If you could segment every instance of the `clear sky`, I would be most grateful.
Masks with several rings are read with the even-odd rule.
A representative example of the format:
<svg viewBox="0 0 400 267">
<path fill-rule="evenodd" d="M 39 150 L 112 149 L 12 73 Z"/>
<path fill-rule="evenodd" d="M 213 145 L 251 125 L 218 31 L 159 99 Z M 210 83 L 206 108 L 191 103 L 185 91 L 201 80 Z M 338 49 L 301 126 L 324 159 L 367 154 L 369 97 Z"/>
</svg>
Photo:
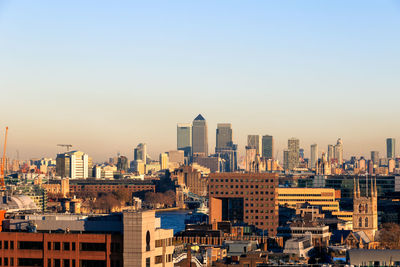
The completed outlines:
<svg viewBox="0 0 400 267">
<path fill-rule="evenodd" d="M 176 122 L 191 122 L 200 112 L 208 120 L 210 151 L 214 151 L 216 123 L 229 122 L 233 123 L 235 141 L 243 152 L 247 134 L 267 134 L 274 135 L 280 159 L 289 137 L 298 137 L 308 156 L 310 143 L 318 143 L 321 150 L 326 150 L 327 143 L 335 143 L 338 137 L 343 138 L 345 158 L 353 154 L 369 156 L 369 150 L 378 150 L 385 154 L 385 137 L 396 137 L 400 146 L 399 102 L 400 98 L 400 1 L 373 0 L 297 1 L 185 1 L 53 1 L 30 0 L 10 1 L 0 0 L 0 109 L 1 145 L 4 136 L 2 127 L 9 126 L 9 157 L 15 157 L 18 149 L 21 158 L 56 156 L 58 143 L 72 143 L 76 149 L 84 150 L 97 161 L 104 160 L 118 152 L 132 158 L 133 148 L 138 142 L 146 142 L 151 156 L 157 157 L 160 152 L 176 149 Z"/>
</svg>

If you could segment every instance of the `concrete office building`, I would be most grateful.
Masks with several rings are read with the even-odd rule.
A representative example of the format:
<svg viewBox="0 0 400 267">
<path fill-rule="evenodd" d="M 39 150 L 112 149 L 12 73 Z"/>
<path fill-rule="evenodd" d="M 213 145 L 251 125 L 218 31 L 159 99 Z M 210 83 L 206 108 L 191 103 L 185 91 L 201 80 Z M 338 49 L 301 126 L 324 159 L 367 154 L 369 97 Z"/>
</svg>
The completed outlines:
<svg viewBox="0 0 400 267">
<path fill-rule="evenodd" d="M 192 124 L 188 123 L 181 123 L 177 125 L 177 150 L 181 150 L 184 151 L 184 156 L 186 157 L 190 157 L 192 153 Z"/>
<path fill-rule="evenodd" d="M 310 167 L 311 169 L 315 169 L 318 163 L 318 145 L 316 144 L 312 144 L 311 147 L 310 163 Z"/>
<path fill-rule="evenodd" d="M 99 267 L 122 266 L 149 266 L 172 267 L 174 247 L 173 242 L 173 229 L 160 229 L 160 218 L 155 218 L 155 211 L 145 211 L 141 212 L 127 212 L 96 216 L 49 214 L 20 214 L 12 215 L 3 221 L 3 230 L 0 234 L 2 262 L 2 266 L 42 266 L 46 267 L 55 266 L 94 266 Z"/>
<path fill-rule="evenodd" d="M 69 177 L 72 179 L 85 179 L 89 177 L 89 165 L 91 160 L 89 159 L 88 155 L 83 152 L 79 151 L 72 151 L 62 154 L 58 154 L 56 160 L 56 172 L 57 176 L 63 177 Z"/>
<path fill-rule="evenodd" d="M 386 139 L 387 153 L 387 159 L 394 159 L 396 155 L 395 154 L 395 139 L 393 138 L 388 138 Z"/>
<path fill-rule="evenodd" d="M 247 147 L 256 149 L 256 154 L 261 156 L 262 154 L 262 150 L 261 152 L 262 146 L 262 140 L 260 135 L 248 135 L 247 142 Z"/>
<path fill-rule="evenodd" d="M 262 138 L 262 157 L 268 159 L 274 159 L 273 152 L 274 154 L 274 145 L 273 136 L 268 135 L 264 135 Z"/>
<path fill-rule="evenodd" d="M 288 170 L 292 170 L 298 167 L 299 163 L 299 156 L 300 158 L 299 151 L 299 139 L 295 138 L 291 138 L 288 140 L 288 144 L 287 167 Z"/>
<path fill-rule="evenodd" d="M 208 155 L 208 132 L 207 123 L 203 116 L 200 113 L 194 120 L 192 126 L 192 152 L 193 156 L 203 156 L 207 157 Z"/>
<path fill-rule="evenodd" d="M 214 224 L 221 221 L 226 220 L 234 222 L 243 222 L 261 229 L 268 230 L 268 236 L 275 236 L 277 232 L 278 222 L 278 203 L 276 195 L 276 189 L 278 186 L 278 174 L 272 173 L 209 173 L 209 187 L 210 223 Z"/>
</svg>

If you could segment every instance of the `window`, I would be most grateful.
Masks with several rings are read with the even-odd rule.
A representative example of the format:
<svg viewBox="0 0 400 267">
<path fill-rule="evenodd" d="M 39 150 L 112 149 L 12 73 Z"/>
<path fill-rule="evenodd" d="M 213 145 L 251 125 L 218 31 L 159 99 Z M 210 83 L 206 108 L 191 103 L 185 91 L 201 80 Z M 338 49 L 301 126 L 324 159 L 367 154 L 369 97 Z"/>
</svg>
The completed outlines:
<svg viewBox="0 0 400 267">
<path fill-rule="evenodd" d="M 365 218 L 365 227 L 368 227 L 368 218 L 369 217 Z"/>
<path fill-rule="evenodd" d="M 162 247 L 162 240 L 160 239 L 161 240 L 156 240 L 155 243 L 155 247 Z"/>
<path fill-rule="evenodd" d="M 368 204 L 365 204 L 365 213 L 368 213 Z"/>
<path fill-rule="evenodd" d="M 8 266 L 8 258 L 4 258 L 4 266 Z M 6 241 L 5 240 L 5 242 L 6 242 Z"/>
<path fill-rule="evenodd" d="M 63 250 L 65 251 L 69 251 L 70 249 L 70 243 L 68 242 L 63 242 Z"/>
<path fill-rule="evenodd" d="M 4 249 L 8 249 L 8 241 L 4 241 Z M 8 261 L 7 259 L 7 263 L 8 265 Z"/>
<path fill-rule="evenodd" d="M 47 249 L 50 250 L 51 250 L 51 242 L 47 242 Z"/>
<path fill-rule="evenodd" d="M 81 243 L 80 244 L 80 251 L 106 251 L 106 244 L 104 243 L 93 243 L 83 242 Z"/>
<path fill-rule="evenodd" d="M 160 255 L 158 256 L 156 256 L 155 259 L 155 264 L 159 264 L 162 263 L 162 256 Z"/>
<path fill-rule="evenodd" d="M 54 250 L 60 250 L 61 249 L 60 244 L 60 242 L 54 242 Z"/>
<path fill-rule="evenodd" d="M 147 230 L 146 237 L 146 251 L 150 251 L 150 240 L 151 242 L 150 238 L 151 240 L 150 236 L 150 232 L 148 231 Z"/>
<path fill-rule="evenodd" d="M 48 267 L 49 267 L 53 266 L 50 264 L 52 263 L 51 259 L 48 259 L 47 264 Z"/>
<path fill-rule="evenodd" d="M 14 249 L 14 241 L 10 241 L 10 249 Z"/>
<path fill-rule="evenodd" d="M 146 258 L 146 267 L 150 267 L 150 258 Z"/>
<path fill-rule="evenodd" d="M 64 259 L 63 262 L 63 267 L 70 267 L 70 260 L 68 259 Z"/>
<path fill-rule="evenodd" d="M 72 244 L 72 251 L 75 251 L 76 249 L 76 244 L 74 241 Z"/>
<path fill-rule="evenodd" d="M 19 249 L 34 250 L 43 250 L 43 242 L 25 241 L 22 241 L 18 242 L 18 247 Z"/>
<path fill-rule="evenodd" d="M 54 267 L 61 267 L 60 259 L 54 259 Z"/>
<path fill-rule="evenodd" d="M 359 221 L 359 227 L 362 227 L 362 218 L 360 216 Z"/>
</svg>

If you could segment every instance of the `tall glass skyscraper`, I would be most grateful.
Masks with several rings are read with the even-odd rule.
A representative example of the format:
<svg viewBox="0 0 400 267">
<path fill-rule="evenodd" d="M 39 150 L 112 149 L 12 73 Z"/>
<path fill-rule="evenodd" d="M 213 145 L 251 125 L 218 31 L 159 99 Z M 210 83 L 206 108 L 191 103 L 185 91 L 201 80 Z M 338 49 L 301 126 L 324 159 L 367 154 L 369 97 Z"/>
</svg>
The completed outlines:
<svg viewBox="0 0 400 267">
<path fill-rule="evenodd" d="M 262 150 L 261 152 L 262 147 L 262 143 L 261 136 L 259 135 L 248 135 L 247 142 L 247 146 L 251 148 L 255 148 L 256 150 L 256 154 L 261 156 Z"/>
<path fill-rule="evenodd" d="M 393 138 L 388 138 L 386 139 L 387 151 L 387 158 L 390 159 L 394 159 L 396 155 L 395 154 L 395 139 Z"/>
<path fill-rule="evenodd" d="M 237 170 L 237 145 L 233 143 L 233 134 L 232 127 L 230 123 L 217 123 L 216 138 L 216 146 L 215 151 L 221 158 L 225 160 L 225 164 L 222 171 L 227 172 L 232 172 Z"/>
<path fill-rule="evenodd" d="M 196 155 L 201 156 L 208 156 L 208 132 L 206 120 L 204 118 L 200 113 L 194 120 L 193 122 L 192 129 L 192 153 L 194 157 Z"/>
<path fill-rule="evenodd" d="M 264 135 L 262 138 L 262 157 L 268 159 L 273 159 L 273 136 L 268 135 Z"/>
<path fill-rule="evenodd" d="M 184 156 L 186 157 L 190 157 L 192 153 L 192 125 L 189 123 L 183 124 L 183 123 L 177 125 L 177 150 L 181 150 L 184 151 Z"/>
<path fill-rule="evenodd" d="M 230 149 L 232 148 L 233 142 L 233 138 L 231 124 L 229 123 L 219 123 L 218 125 L 217 123 L 216 138 L 216 145 L 215 152 L 217 153 L 223 150 Z"/>
</svg>

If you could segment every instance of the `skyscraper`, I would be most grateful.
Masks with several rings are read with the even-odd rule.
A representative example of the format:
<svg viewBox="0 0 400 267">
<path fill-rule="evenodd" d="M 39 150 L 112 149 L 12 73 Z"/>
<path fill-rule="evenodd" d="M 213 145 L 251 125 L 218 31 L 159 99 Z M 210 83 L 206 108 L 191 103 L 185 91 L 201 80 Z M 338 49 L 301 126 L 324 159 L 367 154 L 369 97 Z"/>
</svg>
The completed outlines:
<svg viewBox="0 0 400 267">
<path fill-rule="evenodd" d="M 184 151 L 184 155 L 185 157 L 189 157 L 191 156 L 192 146 L 192 125 L 189 123 L 183 124 L 183 123 L 177 125 L 177 150 L 181 150 Z"/>
<path fill-rule="evenodd" d="M 219 123 L 217 124 L 216 135 L 216 145 L 215 152 L 217 153 L 224 150 L 231 149 L 232 149 L 233 144 L 233 140 L 231 124 L 229 123 Z"/>
<path fill-rule="evenodd" d="M 388 138 L 386 139 L 387 151 L 387 158 L 390 159 L 394 159 L 396 155 L 395 154 L 395 139 L 393 138 Z"/>
<path fill-rule="evenodd" d="M 377 151 L 371 151 L 371 159 L 374 165 L 375 164 L 379 164 L 379 152 Z"/>
<path fill-rule="evenodd" d="M 227 172 L 232 172 L 237 170 L 237 145 L 233 143 L 233 133 L 232 128 L 230 123 L 220 123 L 217 125 L 216 136 L 216 145 L 215 152 L 219 155 L 221 159 L 225 160 L 225 164 L 222 171 Z"/>
<path fill-rule="evenodd" d="M 261 155 L 262 141 L 261 136 L 259 135 L 248 135 L 247 142 L 247 146 L 251 148 L 255 148 L 256 149 L 256 153 L 257 155 Z"/>
<path fill-rule="evenodd" d="M 332 145 L 328 145 L 328 156 L 327 154 L 328 158 L 328 162 L 331 163 L 332 159 L 334 159 L 334 146 Z"/>
<path fill-rule="evenodd" d="M 139 143 L 135 149 L 134 150 L 134 161 L 141 161 L 145 164 L 146 164 L 147 154 L 147 147 L 145 143 Z"/>
<path fill-rule="evenodd" d="M 287 165 L 288 170 L 292 170 L 297 167 L 298 167 L 299 161 L 299 139 L 295 138 L 290 138 L 288 141 L 288 167 Z"/>
<path fill-rule="evenodd" d="M 334 156 L 340 166 L 341 165 L 343 164 L 343 143 L 340 137 L 337 141 L 337 143 L 334 148 Z"/>
<path fill-rule="evenodd" d="M 262 138 L 262 157 L 266 158 L 267 159 L 273 159 L 273 146 L 274 148 L 273 136 L 268 135 L 264 135 Z"/>
<path fill-rule="evenodd" d="M 192 153 L 193 155 L 202 156 L 208 156 L 208 132 L 206 120 L 204 118 L 200 113 L 194 120 L 193 122 L 192 129 Z"/>
<path fill-rule="evenodd" d="M 311 147 L 310 165 L 311 169 L 312 169 L 316 168 L 316 166 L 318 163 L 318 145 L 316 144 L 312 144 Z"/>
</svg>

